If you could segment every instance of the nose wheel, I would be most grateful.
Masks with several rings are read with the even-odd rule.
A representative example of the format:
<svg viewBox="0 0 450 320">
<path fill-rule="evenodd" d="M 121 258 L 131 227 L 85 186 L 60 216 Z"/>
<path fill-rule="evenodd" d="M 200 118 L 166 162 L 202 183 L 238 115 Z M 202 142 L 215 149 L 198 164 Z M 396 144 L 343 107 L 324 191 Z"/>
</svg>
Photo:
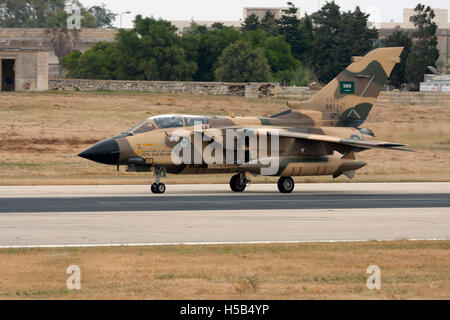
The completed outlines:
<svg viewBox="0 0 450 320">
<path fill-rule="evenodd" d="M 156 182 L 151 185 L 151 189 L 152 193 L 164 193 L 166 189 L 165 184 L 161 183 L 158 183 Z"/>
<path fill-rule="evenodd" d="M 280 177 L 280 178 L 278 181 L 278 188 L 281 193 L 291 193 L 294 189 L 295 185 L 294 180 L 290 177 Z"/>
<path fill-rule="evenodd" d="M 160 180 L 161 177 L 165 177 L 166 176 L 166 172 L 165 167 L 158 166 L 154 168 L 154 170 L 155 182 L 151 185 L 151 189 L 152 193 L 157 194 L 161 194 L 165 192 L 166 191 L 166 187 L 165 184 L 161 183 Z"/>
</svg>

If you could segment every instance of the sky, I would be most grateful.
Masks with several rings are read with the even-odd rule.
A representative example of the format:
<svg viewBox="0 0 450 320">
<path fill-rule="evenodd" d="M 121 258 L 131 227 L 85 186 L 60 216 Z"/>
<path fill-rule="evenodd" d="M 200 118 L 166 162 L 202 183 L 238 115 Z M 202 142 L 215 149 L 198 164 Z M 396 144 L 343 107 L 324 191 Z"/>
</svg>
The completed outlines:
<svg viewBox="0 0 450 320">
<path fill-rule="evenodd" d="M 132 21 L 137 14 L 170 20 L 198 20 L 237 21 L 242 18 L 243 12 L 243 7 L 285 7 L 287 0 L 198 0 L 130 0 L 126 1 L 122 0 L 81 0 L 82 4 L 87 7 L 104 3 L 108 8 L 117 13 L 122 13 L 130 10 L 132 14 L 122 14 L 122 27 L 127 28 L 133 27 Z M 343 10 L 353 10 L 358 4 L 363 11 L 372 14 L 370 21 L 377 22 L 388 22 L 392 20 L 396 22 L 402 22 L 403 8 L 413 8 L 420 2 L 433 8 L 450 9 L 450 1 L 446 0 L 432 0 L 428 1 L 420 0 L 334 0 Z M 305 1 L 291 0 L 300 9 L 302 17 L 305 12 L 310 13 L 317 11 L 318 7 L 324 4 L 326 0 L 313 0 Z M 116 28 L 120 26 L 120 17 L 118 16 L 115 23 Z"/>
</svg>

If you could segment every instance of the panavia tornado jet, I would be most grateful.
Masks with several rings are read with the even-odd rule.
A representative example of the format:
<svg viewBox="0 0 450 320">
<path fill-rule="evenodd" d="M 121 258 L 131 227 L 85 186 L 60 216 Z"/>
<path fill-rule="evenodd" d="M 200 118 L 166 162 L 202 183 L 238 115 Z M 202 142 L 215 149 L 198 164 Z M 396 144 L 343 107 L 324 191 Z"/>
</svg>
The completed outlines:
<svg viewBox="0 0 450 320">
<path fill-rule="evenodd" d="M 79 154 L 80 157 L 108 165 L 125 165 L 128 172 L 153 172 L 155 179 L 151 187 L 152 193 L 164 193 L 167 187 L 159 180 L 169 174 L 233 174 L 230 181 L 231 190 L 235 192 L 243 192 L 249 182 L 248 175 L 279 176 L 278 188 L 281 193 L 291 193 L 294 188 L 293 176 L 323 176 L 328 175 L 334 178 L 344 175 L 353 179 L 356 170 L 363 167 L 367 164 L 355 158 L 355 153 L 374 148 L 402 150 L 403 144 L 375 141 L 373 131 L 359 127 L 364 123 L 384 84 L 396 64 L 403 49 L 402 47 L 377 48 L 360 57 L 354 57 L 350 65 L 309 100 L 300 102 L 288 102 L 288 110 L 269 117 L 238 117 L 183 115 L 160 115 L 151 117 L 122 134 L 99 142 Z"/>
</svg>

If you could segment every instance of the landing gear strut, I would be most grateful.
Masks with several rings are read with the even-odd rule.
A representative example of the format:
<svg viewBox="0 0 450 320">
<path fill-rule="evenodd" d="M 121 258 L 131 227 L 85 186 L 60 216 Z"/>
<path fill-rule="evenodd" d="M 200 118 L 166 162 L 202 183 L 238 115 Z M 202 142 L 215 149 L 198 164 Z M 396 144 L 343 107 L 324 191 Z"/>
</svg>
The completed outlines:
<svg viewBox="0 0 450 320">
<path fill-rule="evenodd" d="M 161 183 L 160 180 L 161 177 L 165 177 L 166 176 L 166 172 L 165 167 L 161 166 L 155 166 L 154 170 L 155 182 L 151 185 L 151 189 L 152 193 L 164 193 L 166 190 L 165 184 Z"/>
<path fill-rule="evenodd" d="M 281 193 L 291 193 L 294 189 L 295 185 L 294 180 L 290 177 L 280 177 L 280 178 L 278 181 L 278 188 Z"/>
<path fill-rule="evenodd" d="M 240 172 L 232 177 L 230 180 L 230 187 L 233 192 L 242 192 L 245 190 L 246 186 L 249 182 L 249 181 L 246 177 L 244 172 Z"/>
</svg>

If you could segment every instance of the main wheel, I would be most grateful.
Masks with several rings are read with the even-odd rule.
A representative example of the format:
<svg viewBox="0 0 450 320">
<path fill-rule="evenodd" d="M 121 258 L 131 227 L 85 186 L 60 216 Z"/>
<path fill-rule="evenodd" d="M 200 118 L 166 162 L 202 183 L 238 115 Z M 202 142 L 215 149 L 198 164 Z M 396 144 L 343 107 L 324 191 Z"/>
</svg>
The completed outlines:
<svg viewBox="0 0 450 320">
<path fill-rule="evenodd" d="M 241 178 L 240 174 L 235 174 L 230 180 L 230 187 L 233 192 L 242 192 L 244 191 L 246 187 L 246 183 L 245 182 L 243 183 L 241 182 Z"/>
<path fill-rule="evenodd" d="M 280 178 L 278 181 L 278 188 L 281 193 L 291 193 L 294 189 L 295 185 L 294 180 L 290 177 L 280 177 Z"/>
<path fill-rule="evenodd" d="M 151 189 L 152 193 L 161 193 L 161 194 L 165 192 L 166 189 L 165 184 L 161 183 L 154 183 L 151 185 Z"/>
</svg>

